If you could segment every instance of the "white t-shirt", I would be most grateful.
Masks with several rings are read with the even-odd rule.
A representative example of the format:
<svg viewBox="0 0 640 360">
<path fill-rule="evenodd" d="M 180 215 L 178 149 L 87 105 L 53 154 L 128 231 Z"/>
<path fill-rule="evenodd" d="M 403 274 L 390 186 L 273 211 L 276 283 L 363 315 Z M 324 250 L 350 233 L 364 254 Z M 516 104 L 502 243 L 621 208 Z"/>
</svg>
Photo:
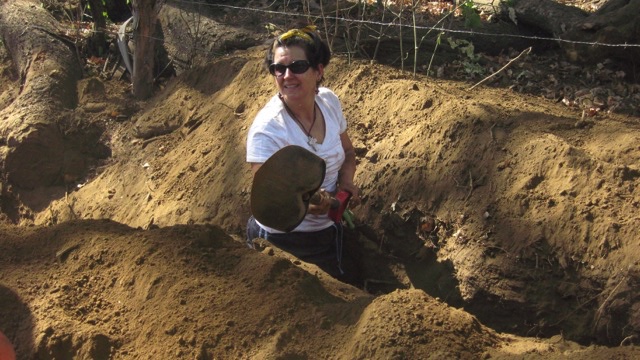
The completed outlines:
<svg viewBox="0 0 640 360">
<path fill-rule="evenodd" d="M 247 153 L 246 160 L 250 163 L 263 163 L 278 150 L 289 145 L 298 145 L 311 151 L 323 159 L 326 164 L 326 172 L 321 188 L 331 192 L 336 190 L 339 171 L 345 159 L 345 155 L 340 136 L 348 128 L 339 99 L 331 90 L 321 87 L 315 99 L 318 106 L 324 117 L 325 123 L 325 136 L 323 142 L 315 145 L 315 150 L 308 143 L 308 137 L 293 118 L 288 113 L 277 95 L 271 98 L 265 106 L 257 115 L 249 131 L 247 139 Z M 324 229 L 333 224 L 327 214 L 321 215 L 307 214 L 304 220 L 294 231 L 318 231 Z M 280 233 L 282 232 L 263 225 L 258 222 L 261 227 L 271 233 Z"/>
</svg>

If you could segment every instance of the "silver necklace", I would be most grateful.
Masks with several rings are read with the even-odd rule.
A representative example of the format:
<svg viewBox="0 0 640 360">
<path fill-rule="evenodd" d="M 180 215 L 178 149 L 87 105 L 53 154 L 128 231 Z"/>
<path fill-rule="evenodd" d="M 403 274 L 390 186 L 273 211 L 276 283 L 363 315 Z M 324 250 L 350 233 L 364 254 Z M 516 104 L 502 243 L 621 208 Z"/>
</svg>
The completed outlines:
<svg viewBox="0 0 640 360">
<path fill-rule="evenodd" d="M 317 105 L 314 100 L 313 119 L 308 131 L 306 129 L 299 119 L 297 118 L 288 106 L 281 95 L 279 96 L 285 108 L 288 113 L 297 123 L 301 127 L 303 131 L 307 136 L 307 144 L 315 151 L 317 151 L 316 145 L 318 144 L 316 138 L 311 135 L 311 132 L 316 121 L 317 109 Z"/>
</svg>

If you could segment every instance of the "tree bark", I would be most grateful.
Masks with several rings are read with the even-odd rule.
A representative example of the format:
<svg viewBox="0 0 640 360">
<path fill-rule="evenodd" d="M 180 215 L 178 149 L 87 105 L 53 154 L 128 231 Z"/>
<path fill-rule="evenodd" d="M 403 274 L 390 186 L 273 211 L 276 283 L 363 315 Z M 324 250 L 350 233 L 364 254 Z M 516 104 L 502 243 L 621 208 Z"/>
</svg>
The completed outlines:
<svg viewBox="0 0 640 360">
<path fill-rule="evenodd" d="M 589 14 L 577 8 L 560 4 L 552 0 L 517 0 L 512 2 L 518 24 L 539 29 L 555 37 L 562 35 L 573 26 L 585 19 Z"/>
<path fill-rule="evenodd" d="M 536 28 L 565 41 L 559 43 L 571 61 L 584 62 L 595 62 L 610 58 L 614 58 L 635 69 L 640 65 L 637 60 L 640 56 L 640 49 L 636 47 L 610 46 L 583 44 L 578 42 L 610 44 L 638 44 L 640 40 L 640 25 L 638 21 L 640 12 L 640 0 L 611 0 L 593 14 L 589 14 L 574 7 L 563 5 L 550 0 L 514 0 L 512 4 L 519 24 Z"/>
<path fill-rule="evenodd" d="M 64 159 L 64 147 L 63 138 L 57 123 L 65 110 L 73 107 L 77 104 L 76 84 L 81 75 L 81 68 L 71 42 L 66 42 L 64 37 L 57 31 L 55 19 L 35 1 L 24 0 L 0 3 L 0 31 L 4 45 L 11 57 L 13 65 L 20 76 L 20 92 L 13 102 L 0 111 L 0 166 L 2 176 L 18 187 L 31 188 L 50 185 L 60 180 Z"/>
<path fill-rule="evenodd" d="M 154 35 L 159 11 L 162 6 L 163 0 L 133 0 L 134 13 L 138 20 L 137 26 L 134 31 L 134 39 L 135 47 L 133 72 L 132 76 L 133 80 L 133 93 L 136 98 L 140 100 L 145 100 L 149 98 L 153 95 L 154 76 L 153 75 L 155 56 L 156 39 Z"/>
</svg>

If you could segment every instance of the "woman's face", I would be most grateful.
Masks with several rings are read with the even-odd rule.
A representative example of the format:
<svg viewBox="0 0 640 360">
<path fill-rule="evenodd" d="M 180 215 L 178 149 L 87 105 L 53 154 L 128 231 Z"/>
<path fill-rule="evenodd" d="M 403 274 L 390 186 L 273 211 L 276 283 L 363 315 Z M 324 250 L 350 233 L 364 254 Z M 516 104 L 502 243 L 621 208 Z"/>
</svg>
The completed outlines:
<svg viewBox="0 0 640 360">
<path fill-rule="evenodd" d="M 323 66 L 321 63 L 316 70 L 312 66 L 302 74 L 294 74 L 291 69 L 287 69 L 282 76 L 274 76 L 280 93 L 287 101 L 296 101 L 315 96 L 318 81 L 322 78 Z M 279 64 L 288 65 L 295 61 L 304 60 L 308 60 L 304 51 L 301 47 L 296 46 L 286 47 L 282 46 L 275 49 L 273 62 Z"/>
</svg>

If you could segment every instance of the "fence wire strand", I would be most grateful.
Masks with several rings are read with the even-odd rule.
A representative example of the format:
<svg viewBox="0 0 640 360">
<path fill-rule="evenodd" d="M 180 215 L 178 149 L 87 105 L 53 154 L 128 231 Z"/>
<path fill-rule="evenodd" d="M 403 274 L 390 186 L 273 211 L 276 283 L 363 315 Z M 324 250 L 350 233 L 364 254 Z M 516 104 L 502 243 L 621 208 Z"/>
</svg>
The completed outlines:
<svg viewBox="0 0 640 360">
<path fill-rule="evenodd" d="M 413 29 L 415 27 L 416 29 L 450 33 L 494 37 L 505 37 L 533 40 L 558 42 L 583 45 L 614 47 L 640 47 L 640 44 L 618 43 L 606 43 L 595 41 L 595 42 L 572 40 L 564 39 L 557 37 L 549 37 L 512 34 L 495 34 L 470 30 L 450 29 L 441 27 L 412 25 L 413 24 L 400 24 L 392 22 L 385 22 L 369 20 L 351 19 L 327 15 L 324 16 L 291 12 L 278 11 L 259 8 L 244 7 L 222 4 L 212 4 L 204 2 L 191 0 L 172 0 L 168 3 L 182 3 L 195 5 L 217 7 L 237 10 L 258 12 L 267 14 L 278 15 L 313 18 L 317 20 L 328 19 L 336 21 L 373 25 L 385 26 L 389 27 L 393 26 Z"/>
<path fill-rule="evenodd" d="M 427 26 L 368 20 L 347 18 L 328 15 L 316 15 L 308 14 L 292 11 L 280 11 L 261 8 L 245 7 L 223 4 L 213 4 L 195 0 L 170 0 L 166 4 L 179 3 L 201 6 L 206 6 L 230 9 L 235 10 L 260 13 L 274 15 L 281 15 L 287 17 L 300 17 L 311 18 L 317 20 L 331 20 L 336 22 L 353 23 L 368 25 L 375 25 L 383 27 L 393 27 L 426 30 L 444 33 L 460 34 L 491 37 L 500 37 L 564 43 L 593 46 L 629 48 L 634 47 L 640 47 L 640 44 L 630 43 L 605 43 L 597 41 L 592 42 L 588 41 L 571 40 L 554 37 L 534 36 L 514 34 L 498 34 L 459 29 L 451 29 L 435 26 Z M 66 33 L 74 31 L 78 32 L 93 33 L 98 32 L 98 30 L 81 29 L 75 29 Z M 38 26 L 19 26 L 24 31 L 31 29 L 43 29 Z M 164 39 L 151 36 L 144 37 L 158 41 L 164 41 Z M 105 33 L 112 35 L 116 35 L 116 33 L 105 29 Z M 62 30 L 58 27 L 58 31 Z"/>
</svg>

